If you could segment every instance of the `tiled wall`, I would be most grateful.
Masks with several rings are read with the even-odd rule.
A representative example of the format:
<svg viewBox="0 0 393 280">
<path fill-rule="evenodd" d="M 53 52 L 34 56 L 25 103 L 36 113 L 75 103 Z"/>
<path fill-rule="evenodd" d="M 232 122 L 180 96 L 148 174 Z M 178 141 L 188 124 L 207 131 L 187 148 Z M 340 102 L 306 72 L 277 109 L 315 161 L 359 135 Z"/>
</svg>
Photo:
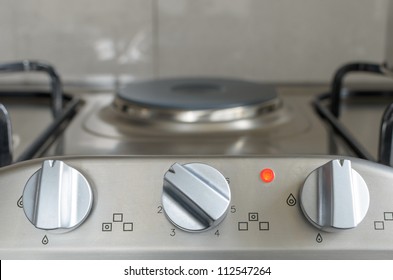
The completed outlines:
<svg viewBox="0 0 393 280">
<path fill-rule="evenodd" d="M 388 0 L 244 0 L 231 1 L 225 0 L 114 0 L 108 1 L 86 0 L 0 0 L 0 61 L 9 61 L 30 58 L 48 61 L 55 65 L 64 80 L 69 82 L 86 81 L 105 83 L 116 80 L 143 79 L 174 76 L 207 76 L 236 77 L 263 81 L 296 82 L 325 82 L 330 80 L 333 71 L 341 64 L 353 60 L 384 61 Z"/>
</svg>

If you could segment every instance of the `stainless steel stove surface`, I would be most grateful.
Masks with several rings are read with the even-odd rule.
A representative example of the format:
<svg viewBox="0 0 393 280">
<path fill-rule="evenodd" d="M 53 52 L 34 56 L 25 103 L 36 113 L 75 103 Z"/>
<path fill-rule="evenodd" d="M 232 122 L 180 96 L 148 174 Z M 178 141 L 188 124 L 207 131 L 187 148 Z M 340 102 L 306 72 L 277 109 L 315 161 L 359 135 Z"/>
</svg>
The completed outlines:
<svg viewBox="0 0 393 280">
<path fill-rule="evenodd" d="M 4 168 L 0 171 L 1 205 L 0 218 L 4 226 L 0 229 L 0 258 L 5 259 L 220 259 L 389 259 L 393 257 L 393 210 L 391 206 L 393 172 L 391 168 L 355 158 L 325 157 L 99 157 L 59 158 L 46 161 L 39 159 Z"/>
<path fill-rule="evenodd" d="M 115 93 L 84 90 L 66 91 L 69 97 L 64 106 L 74 105 L 77 109 L 73 119 L 58 123 L 59 128 L 34 155 L 35 159 L 0 168 L 0 221 L 7 226 L 0 228 L 0 258 L 82 259 L 91 258 L 178 258 L 182 259 L 211 258 L 229 259 L 250 258 L 271 259 L 308 258 L 393 258 L 393 210 L 391 206 L 393 171 L 390 167 L 354 157 L 356 153 L 317 113 L 312 103 L 316 95 L 325 91 L 326 87 L 274 86 L 241 81 L 194 79 L 158 81 L 159 87 L 166 88 L 160 96 L 152 90 L 145 94 L 146 85 L 155 88 L 158 82 L 131 84 Z M 374 158 L 378 158 L 379 128 L 383 112 L 390 97 L 376 98 L 361 94 L 348 94 L 342 103 L 341 121 Z M 49 95 L 42 95 L 40 101 L 15 102 L 13 95 L 1 100 L 8 109 L 13 126 L 14 159 L 23 156 L 27 143 L 52 123 Z M 248 87 L 248 91 L 231 90 L 239 85 Z M 211 104 L 205 96 L 214 96 Z M 26 103 L 34 106 L 26 110 Z"/>
<path fill-rule="evenodd" d="M 160 115 L 175 115 L 161 111 L 159 117 L 134 119 L 116 111 L 113 105 L 113 95 L 104 93 L 87 96 L 85 107 L 66 130 L 64 137 L 64 154 L 85 154 L 168 155 L 202 154 L 209 155 L 239 155 L 244 154 L 301 153 L 309 152 L 316 153 L 321 150 L 319 141 L 310 141 L 308 145 L 303 145 L 307 138 L 316 138 L 317 132 L 309 127 L 314 126 L 315 114 L 309 104 L 301 105 L 304 101 L 302 96 L 296 96 L 284 95 L 285 104 L 262 113 L 254 106 L 243 108 L 243 112 L 249 110 L 258 115 L 251 117 L 245 117 L 239 116 L 238 107 L 234 108 L 214 110 L 202 114 L 212 118 L 217 111 L 226 111 L 224 116 L 218 113 L 215 117 L 233 118 L 232 120 L 222 121 L 208 120 L 178 121 L 164 118 Z M 176 116 L 191 119 L 199 118 L 195 114 L 202 112 L 199 108 L 196 112 L 176 112 Z M 150 115 L 147 109 L 139 109 L 144 113 Z M 173 113 L 175 109 L 171 108 L 167 110 Z M 78 134 L 78 142 L 74 136 Z"/>
<path fill-rule="evenodd" d="M 224 108 L 216 111 L 226 111 L 225 118 L 234 118 L 229 121 L 203 120 L 207 116 L 213 116 L 211 112 L 204 113 L 201 121 L 196 115 L 202 110 L 196 110 L 187 116 L 194 121 L 183 121 L 170 119 L 174 116 L 185 116 L 184 112 L 170 108 L 155 110 L 139 108 L 134 115 L 130 116 L 114 106 L 116 100 L 113 93 L 83 93 L 79 95 L 86 103 L 65 131 L 60 145 L 64 155 L 165 155 L 262 155 L 331 154 L 354 155 L 353 151 L 343 142 L 317 113 L 312 105 L 315 95 L 327 90 L 326 87 L 286 86 L 267 87 L 262 85 L 262 89 L 266 88 L 276 94 L 278 102 L 276 100 L 268 104 L 267 109 L 258 111 L 255 106 L 243 107 L 242 110 L 248 109 L 257 115 L 250 117 L 244 117 L 232 108 Z M 366 98 L 349 98 L 345 102 L 341 120 L 374 157 L 377 158 L 380 124 L 386 101 L 371 100 Z M 49 151 L 45 155 L 57 155 L 60 149 Z M 158 110 L 160 115 L 154 115 Z"/>
<path fill-rule="evenodd" d="M 82 100 L 83 104 L 55 142 L 45 146 L 33 156 L 74 155 L 242 155 L 334 154 L 354 155 L 353 151 L 344 144 L 318 115 L 312 104 L 316 95 L 329 89 L 322 86 L 276 86 L 244 81 L 217 79 L 172 79 L 159 81 L 136 83 L 120 89 L 118 93 L 107 91 L 92 91 L 88 89 L 70 89 L 70 95 Z M 9 112 L 12 125 L 14 141 L 14 160 L 18 158 L 32 141 L 53 122 L 50 107 L 50 96 L 35 91 L 35 97 L 30 97 L 25 91 L 23 96 L 13 96 L 13 89 L 9 95 L 0 98 L 0 102 L 4 103 Z M 373 157 L 377 158 L 380 124 L 383 112 L 390 98 L 350 97 L 343 101 L 343 111 L 341 120 L 368 150 Z M 131 97 L 131 102 L 124 99 L 127 94 Z M 212 103 L 208 96 L 212 96 Z"/>
</svg>

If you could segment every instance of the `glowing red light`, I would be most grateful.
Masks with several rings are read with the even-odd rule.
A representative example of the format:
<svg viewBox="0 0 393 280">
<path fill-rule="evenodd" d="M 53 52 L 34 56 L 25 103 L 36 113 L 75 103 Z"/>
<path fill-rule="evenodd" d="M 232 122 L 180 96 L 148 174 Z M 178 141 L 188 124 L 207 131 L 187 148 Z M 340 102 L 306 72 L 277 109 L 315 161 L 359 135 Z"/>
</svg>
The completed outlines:
<svg viewBox="0 0 393 280">
<path fill-rule="evenodd" d="M 274 171 L 272 169 L 268 168 L 264 169 L 260 172 L 260 177 L 263 182 L 268 183 L 272 182 L 274 180 L 275 176 Z"/>
</svg>

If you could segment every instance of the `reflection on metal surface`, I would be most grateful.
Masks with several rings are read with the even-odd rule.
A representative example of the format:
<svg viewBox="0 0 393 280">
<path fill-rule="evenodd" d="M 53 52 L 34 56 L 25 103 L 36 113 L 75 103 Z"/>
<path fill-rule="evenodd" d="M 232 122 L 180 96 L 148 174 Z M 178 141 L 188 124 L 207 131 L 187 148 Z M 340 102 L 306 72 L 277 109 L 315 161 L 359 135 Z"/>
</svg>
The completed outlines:
<svg viewBox="0 0 393 280">
<path fill-rule="evenodd" d="M 163 109 L 143 107 L 136 104 L 131 104 L 120 99 L 115 99 L 113 105 L 116 109 L 116 111 L 130 118 L 149 122 L 150 121 L 160 121 L 164 120 L 171 121 L 189 123 L 212 122 L 222 122 L 235 121 L 240 119 L 255 118 L 262 114 L 270 112 L 279 107 L 281 103 L 279 100 L 274 100 L 270 102 L 266 102 L 258 106 L 244 106 L 233 108 L 206 110 L 192 110 L 194 111 L 175 109 Z"/>
<path fill-rule="evenodd" d="M 114 109 L 121 115 L 130 119 L 145 122 L 162 122 L 160 121 L 191 123 L 206 123 L 225 122 L 256 118 L 269 113 L 280 108 L 282 104 L 281 100 L 273 87 L 260 83 L 233 79 L 211 78 L 183 78 L 179 79 L 165 79 L 131 83 L 120 89 L 116 94 L 113 104 Z"/>
<path fill-rule="evenodd" d="M 111 107 L 113 97 L 109 94 L 84 95 L 85 105 L 65 132 L 64 154 L 91 154 L 162 155 L 202 154 L 209 155 L 275 154 L 300 153 L 327 153 L 324 127 L 319 127 L 320 124 L 316 118 L 309 103 L 309 95 L 303 96 L 293 95 L 291 91 L 281 95 L 286 102 L 280 109 L 260 116 L 256 118 L 227 122 L 205 123 L 185 123 L 164 121 L 147 123 L 145 122 L 131 121 L 114 113 Z M 56 154 L 53 150 L 47 154 Z M 78 135 L 77 142 L 73 135 Z"/>
<path fill-rule="evenodd" d="M 178 122 L 156 117 L 156 121 L 147 122 L 143 122 L 135 120 L 129 120 L 117 115 L 115 111 L 110 106 L 102 106 L 104 107 L 94 109 L 94 113 L 88 118 L 85 126 L 86 129 L 101 135 L 127 137 L 134 137 L 138 135 L 153 135 L 170 136 L 174 135 L 183 136 L 199 134 L 204 135 L 209 133 L 214 134 L 218 134 L 227 133 L 235 135 L 246 131 L 255 132 L 278 127 L 292 121 L 293 115 L 291 108 L 284 108 L 265 114 L 259 115 L 253 118 L 242 118 L 238 120 L 217 122 L 218 121 L 193 123 L 183 122 Z M 228 111 L 239 109 L 241 111 L 246 108 L 235 108 Z M 215 112 L 211 112 L 213 118 Z M 189 117 L 194 116 L 191 112 Z M 302 126 L 305 124 L 298 124 Z"/>
</svg>

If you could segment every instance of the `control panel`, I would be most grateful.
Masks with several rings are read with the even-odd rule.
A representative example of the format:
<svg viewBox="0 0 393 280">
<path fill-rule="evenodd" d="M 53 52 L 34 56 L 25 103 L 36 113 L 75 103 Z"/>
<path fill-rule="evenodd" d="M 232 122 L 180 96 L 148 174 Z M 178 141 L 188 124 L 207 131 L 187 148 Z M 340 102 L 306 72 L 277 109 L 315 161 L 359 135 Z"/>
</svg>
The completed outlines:
<svg viewBox="0 0 393 280">
<path fill-rule="evenodd" d="M 358 159 L 330 157 L 82 157 L 62 157 L 32 160 L 0 169 L 0 259 L 250 259 L 374 259 L 393 259 L 393 168 Z"/>
</svg>

